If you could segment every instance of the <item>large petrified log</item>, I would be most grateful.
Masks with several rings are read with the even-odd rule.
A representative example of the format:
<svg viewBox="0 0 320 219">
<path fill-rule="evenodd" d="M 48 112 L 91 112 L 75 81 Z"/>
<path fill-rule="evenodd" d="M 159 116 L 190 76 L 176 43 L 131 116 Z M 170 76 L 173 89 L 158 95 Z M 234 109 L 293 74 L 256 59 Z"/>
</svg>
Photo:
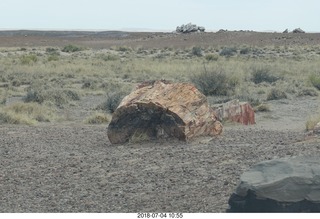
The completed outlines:
<svg viewBox="0 0 320 219">
<path fill-rule="evenodd" d="M 124 98 L 113 114 L 112 119 L 108 127 L 108 137 L 111 143 L 123 143 L 129 141 L 131 137 L 137 133 L 144 133 L 150 138 L 157 138 L 162 135 L 173 137 L 186 141 L 194 137 L 204 135 L 208 135 L 213 136 L 222 133 L 222 125 L 217 119 L 213 110 L 209 106 L 206 97 L 191 84 L 187 83 L 173 83 L 163 80 L 157 81 L 146 82 L 140 85 L 130 94 Z"/>
<path fill-rule="evenodd" d="M 320 212 L 320 161 L 319 157 L 298 157 L 294 158 L 285 158 L 262 162 L 255 165 L 241 176 L 240 183 L 229 199 L 229 207 L 228 212 Z"/>
</svg>

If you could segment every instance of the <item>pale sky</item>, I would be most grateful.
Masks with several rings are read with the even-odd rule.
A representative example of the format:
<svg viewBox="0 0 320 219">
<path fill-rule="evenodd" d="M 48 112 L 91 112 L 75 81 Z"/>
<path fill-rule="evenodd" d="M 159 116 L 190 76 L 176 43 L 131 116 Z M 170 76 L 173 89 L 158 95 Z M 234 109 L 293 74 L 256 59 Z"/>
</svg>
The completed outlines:
<svg viewBox="0 0 320 219">
<path fill-rule="evenodd" d="M 145 29 L 173 31 L 179 25 L 191 22 L 199 26 L 203 26 L 208 30 L 217 30 L 221 29 L 236 30 L 277 31 L 282 31 L 287 28 L 291 30 L 299 27 L 308 32 L 320 32 L 320 0 L 49 0 L 0 0 L 0 29 L 42 29 L 59 30 L 63 29 L 72 30 L 118 30 L 138 28 Z"/>
</svg>

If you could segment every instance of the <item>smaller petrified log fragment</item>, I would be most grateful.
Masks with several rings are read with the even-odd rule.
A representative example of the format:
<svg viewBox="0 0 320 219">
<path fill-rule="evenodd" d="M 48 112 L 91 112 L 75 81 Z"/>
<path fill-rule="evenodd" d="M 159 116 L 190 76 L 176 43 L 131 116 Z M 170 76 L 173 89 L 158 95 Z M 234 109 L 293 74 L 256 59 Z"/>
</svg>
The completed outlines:
<svg viewBox="0 0 320 219">
<path fill-rule="evenodd" d="M 215 112 L 217 116 L 220 120 L 227 120 L 239 123 L 246 125 L 255 124 L 255 113 L 253 109 L 248 102 L 239 102 L 239 100 L 233 100 L 228 102 L 221 105 L 216 105 L 214 108 Z"/>
</svg>

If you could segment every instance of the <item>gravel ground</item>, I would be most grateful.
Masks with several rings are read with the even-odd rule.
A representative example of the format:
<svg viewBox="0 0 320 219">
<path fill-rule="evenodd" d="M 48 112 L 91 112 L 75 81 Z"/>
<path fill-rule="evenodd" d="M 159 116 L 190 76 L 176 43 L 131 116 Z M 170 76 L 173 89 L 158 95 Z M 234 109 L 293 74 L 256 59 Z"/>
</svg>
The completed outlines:
<svg viewBox="0 0 320 219">
<path fill-rule="evenodd" d="M 206 138 L 198 139 L 190 143 L 186 143 L 175 141 L 159 141 L 150 143 L 118 145 L 111 145 L 108 140 L 105 126 L 96 126 L 73 124 L 48 125 L 44 124 L 36 127 L 5 125 L 0 126 L 0 212 L 226 212 L 228 199 L 238 183 L 240 175 L 252 165 L 257 162 L 275 158 L 302 155 L 320 155 L 320 150 L 319 138 L 315 137 L 306 139 L 303 132 L 256 129 L 256 127 L 233 126 L 226 127 L 224 134 L 215 139 Z"/>
</svg>

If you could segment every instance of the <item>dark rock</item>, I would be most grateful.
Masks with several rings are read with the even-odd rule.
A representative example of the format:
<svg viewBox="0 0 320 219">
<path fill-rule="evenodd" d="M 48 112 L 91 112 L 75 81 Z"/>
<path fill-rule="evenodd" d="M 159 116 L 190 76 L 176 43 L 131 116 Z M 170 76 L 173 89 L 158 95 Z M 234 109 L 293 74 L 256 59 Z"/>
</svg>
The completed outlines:
<svg viewBox="0 0 320 219">
<path fill-rule="evenodd" d="M 297 28 L 293 30 L 293 33 L 304 33 L 306 32 L 301 29 L 301 28 Z"/>
<path fill-rule="evenodd" d="M 283 30 L 283 33 L 288 33 L 289 31 L 287 28 L 284 32 Z"/>
<path fill-rule="evenodd" d="M 320 212 L 320 159 L 317 157 L 298 157 L 292 158 L 274 160 L 262 162 L 254 166 L 248 171 L 241 176 L 241 180 L 236 190 L 231 196 L 229 200 L 229 208 L 226 212 Z"/>
</svg>

